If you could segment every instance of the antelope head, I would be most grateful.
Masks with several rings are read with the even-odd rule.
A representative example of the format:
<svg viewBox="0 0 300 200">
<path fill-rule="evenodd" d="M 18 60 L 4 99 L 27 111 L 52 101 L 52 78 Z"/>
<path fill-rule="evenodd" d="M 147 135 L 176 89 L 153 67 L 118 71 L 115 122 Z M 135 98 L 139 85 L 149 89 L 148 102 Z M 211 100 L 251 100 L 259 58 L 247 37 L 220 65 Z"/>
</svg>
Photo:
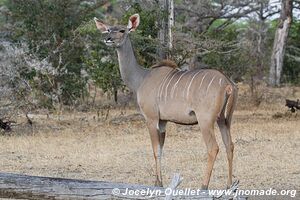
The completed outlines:
<svg viewBox="0 0 300 200">
<path fill-rule="evenodd" d="M 139 14 L 134 14 L 129 18 L 128 25 L 126 26 L 110 26 L 106 24 L 100 20 L 96 18 L 94 18 L 94 20 L 96 24 L 97 29 L 98 29 L 105 35 L 104 38 L 104 42 L 107 46 L 116 47 L 121 47 L 125 42 L 130 32 L 135 31 L 139 24 L 140 20 Z"/>
</svg>

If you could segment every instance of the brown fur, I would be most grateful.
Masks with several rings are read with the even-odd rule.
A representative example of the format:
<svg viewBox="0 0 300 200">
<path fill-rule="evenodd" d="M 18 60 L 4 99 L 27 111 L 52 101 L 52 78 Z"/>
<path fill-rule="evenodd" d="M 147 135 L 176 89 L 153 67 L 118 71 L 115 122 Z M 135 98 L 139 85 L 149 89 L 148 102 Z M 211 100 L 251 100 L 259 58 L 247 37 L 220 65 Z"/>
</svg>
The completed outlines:
<svg viewBox="0 0 300 200">
<path fill-rule="evenodd" d="M 129 24 L 130 30 L 126 31 L 120 36 L 118 30 L 109 32 L 106 41 L 106 45 L 111 46 L 111 40 L 116 44 L 118 56 L 120 72 L 125 83 L 131 89 L 136 93 L 139 107 L 146 121 L 147 127 L 149 131 L 155 164 L 156 186 L 162 186 L 161 160 L 162 152 L 165 140 L 165 129 L 168 121 L 180 124 L 194 124 L 199 123 L 203 138 L 207 148 L 207 166 L 204 178 L 202 184 L 202 189 L 207 190 L 213 168 L 219 148 L 214 132 L 214 124 L 217 121 L 226 149 L 228 164 L 228 175 L 227 184 L 230 188 L 232 184 L 232 175 L 233 155 L 234 145 L 232 141 L 230 129 L 232 113 L 235 107 L 237 95 L 237 87 L 232 81 L 221 73 L 215 70 L 203 69 L 195 70 L 191 73 L 188 71 L 179 71 L 176 64 L 170 60 L 163 60 L 151 67 L 155 70 L 147 70 L 143 68 L 137 63 L 128 34 L 136 29 L 139 23 L 139 15 L 136 14 L 129 18 Z M 215 78 L 219 79 L 219 82 L 213 82 Z M 99 30 L 103 28 L 100 23 Z M 199 95 L 200 92 L 206 95 Z M 108 29 L 105 24 L 104 29 Z M 201 72 L 205 72 L 198 76 Z M 203 82 L 203 87 L 201 88 Z"/>
<path fill-rule="evenodd" d="M 233 90 L 231 85 L 227 85 L 225 89 L 227 94 L 230 95 L 231 94 Z"/>
<path fill-rule="evenodd" d="M 156 68 L 165 66 L 168 67 L 173 68 L 175 69 L 179 67 L 177 65 L 174 61 L 170 60 L 161 60 L 160 62 L 152 66 L 151 68 Z"/>
</svg>

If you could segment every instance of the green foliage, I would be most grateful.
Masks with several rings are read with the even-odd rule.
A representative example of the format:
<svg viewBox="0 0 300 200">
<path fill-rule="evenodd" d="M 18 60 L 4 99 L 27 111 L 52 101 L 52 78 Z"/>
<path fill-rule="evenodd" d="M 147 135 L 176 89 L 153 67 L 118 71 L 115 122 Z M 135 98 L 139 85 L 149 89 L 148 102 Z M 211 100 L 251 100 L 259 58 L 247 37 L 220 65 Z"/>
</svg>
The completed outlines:
<svg viewBox="0 0 300 200">
<path fill-rule="evenodd" d="M 87 79 L 82 78 L 81 73 L 84 69 L 82 63 L 82 56 L 84 47 L 84 43 L 74 30 L 88 17 L 90 17 L 91 12 L 86 12 L 90 7 L 78 0 L 68 0 L 64 1 L 56 0 L 40 0 L 42 1 L 30 0 L 26 1 L 22 0 L 12 0 L 7 3 L 8 7 L 12 14 L 12 18 L 16 21 L 14 35 L 13 39 L 17 40 L 26 40 L 32 53 L 36 54 L 41 59 L 47 59 L 58 72 L 57 75 L 45 77 L 40 74 L 36 74 L 41 80 L 42 84 L 36 84 L 37 89 L 41 91 L 50 97 L 56 95 L 61 103 L 72 104 L 77 99 L 87 92 L 85 88 Z"/>
<path fill-rule="evenodd" d="M 241 77 L 247 72 L 246 66 L 242 64 L 247 58 L 243 56 L 242 51 L 237 47 L 238 39 L 238 29 L 242 28 L 245 25 L 242 23 L 238 23 L 232 24 L 223 29 L 219 30 L 218 28 L 226 21 L 224 20 L 216 20 L 207 32 L 206 37 L 210 39 L 215 41 L 214 49 L 210 53 L 206 54 L 202 57 L 202 61 L 212 67 L 220 70 L 224 72 L 228 75 L 232 77 L 237 81 L 241 81 Z"/>
<path fill-rule="evenodd" d="M 106 47 L 104 43 L 98 37 L 94 35 L 92 39 L 91 37 L 92 44 L 86 52 L 84 59 L 85 64 L 88 72 L 91 78 L 97 86 L 101 88 L 105 92 L 109 92 L 112 94 L 121 89 L 125 89 L 121 79 L 118 66 L 118 61 L 110 56 L 115 54 L 111 49 Z M 100 35 L 100 31 L 96 34 Z"/>
<path fill-rule="evenodd" d="M 283 81 L 285 82 L 299 85 L 300 83 L 300 33 L 300 20 L 298 20 L 294 19 L 294 23 L 292 23 L 291 29 L 290 29 L 288 41 L 287 45 L 286 54 L 284 61 L 283 74 Z"/>
<path fill-rule="evenodd" d="M 89 45 L 85 52 L 84 58 L 83 59 L 87 70 L 91 78 L 95 83 L 99 87 L 105 92 L 108 92 L 114 94 L 116 91 L 125 89 L 125 88 L 121 79 L 118 66 L 119 66 L 116 55 L 115 50 L 106 46 L 102 41 L 101 33 L 96 29 L 94 22 L 88 22 L 83 26 L 78 29 L 81 35 L 88 35 L 85 40 Z M 119 24 L 127 25 L 129 17 L 135 13 L 139 13 L 141 19 L 141 23 L 135 33 L 130 33 L 131 40 L 132 40 L 138 61 L 138 62 L 144 66 L 152 65 L 155 59 L 153 56 L 156 52 L 156 48 L 155 39 L 157 36 L 157 32 L 158 30 L 155 24 L 156 17 L 154 12 L 151 10 L 143 10 L 138 3 L 135 3 L 130 10 L 127 11 L 123 17 L 118 23 Z"/>
<path fill-rule="evenodd" d="M 30 53 L 42 60 L 46 60 L 55 69 L 55 73 L 42 73 L 38 70 L 27 71 L 20 73 L 31 85 L 37 98 L 41 99 L 43 105 L 52 106 L 54 101 L 66 104 L 73 104 L 87 95 L 86 84 L 91 80 L 105 92 L 116 94 L 116 91 L 125 89 L 120 76 L 115 50 L 104 45 L 101 34 L 96 28 L 93 20 L 93 16 L 109 19 L 117 24 L 127 25 L 129 16 L 138 12 L 142 21 L 137 30 L 130 35 L 138 62 L 144 66 L 151 66 L 156 61 L 159 44 L 157 36 L 160 28 L 158 20 L 168 15 L 159 8 L 159 1 L 151 2 L 136 0 L 119 1 L 115 0 L 109 2 L 103 7 L 93 7 L 96 1 L 68 0 L 0 0 L 0 6 L 5 5 L 9 8 L 10 20 L 5 16 L 0 16 L 0 26 L 8 21 L 13 23 L 10 40 L 17 42 L 24 41 L 29 45 Z M 214 20 L 212 24 L 206 19 L 195 21 L 182 9 L 175 10 L 176 24 L 173 31 L 174 41 L 174 49 L 170 52 L 171 58 L 181 64 L 189 61 L 196 54 L 197 60 L 211 68 L 219 69 L 239 81 L 248 80 L 257 75 L 265 75 L 269 67 L 269 60 L 275 32 L 277 25 L 277 20 L 261 22 L 253 20 L 235 21 L 220 19 Z M 299 85 L 300 69 L 299 61 L 300 53 L 300 22 L 295 19 L 291 27 L 283 70 L 283 81 Z M 259 39 L 255 33 L 265 28 L 267 27 L 266 32 L 262 31 L 263 42 L 260 50 L 256 49 Z M 205 1 L 202 5 L 209 6 L 217 1 Z M 175 0 L 175 4 L 183 4 L 183 0 Z M 198 11 L 202 15 L 206 13 L 202 9 Z M 122 10 L 122 5 L 126 4 L 126 9 Z"/>
<path fill-rule="evenodd" d="M 103 89 L 104 92 L 109 92 L 113 93 L 118 90 L 118 89 L 123 88 L 122 80 L 120 78 L 119 69 L 117 64 L 116 66 L 116 63 L 108 61 L 104 62 L 96 62 L 92 62 L 92 59 L 86 62 L 86 64 L 94 67 L 89 68 L 89 73 L 91 74 L 91 78 L 95 81 L 96 85 Z M 98 61 L 99 55 L 95 54 L 95 55 L 94 59 Z"/>
<path fill-rule="evenodd" d="M 89 46 L 86 48 L 82 57 L 83 63 L 87 72 L 97 87 L 101 88 L 104 92 L 108 92 L 115 95 L 117 91 L 124 88 L 120 75 L 118 66 L 118 62 L 115 55 L 114 49 L 108 47 L 103 43 L 103 39 L 101 34 L 99 30 L 97 30 L 95 24 L 93 20 L 91 20 L 84 25 L 78 28 L 78 31 L 84 39 L 86 44 Z"/>
<path fill-rule="evenodd" d="M 136 32 L 131 34 L 130 36 L 133 42 L 134 47 L 138 61 L 144 66 L 151 66 L 156 60 L 155 56 L 157 49 L 158 43 L 156 39 L 158 34 L 158 29 L 157 25 L 158 15 L 159 9 L 142 9 L 140 3 L 134 3 L 131 8 L 125 14 L 122 18 L 121 21 L 122 24 L 127 24 L 130 16 L 136 13 L 139 13 L 141 22 Z"/>
<path fill-rule="evenodd" d="M 137 13 L 141 16 L 140 17 L 141 22 L 137 30 L 137 33 L 145 37 L 157 38 L 158 27 L 156 26 L 157 14 L 158 11 L 156 10 L 143 10 L 140 5 L 141 4 L 135 3 L 131 8 L 131 9 L 126 12 L 122 18 L 120 23 L 125 24 L 129 23 L 128 22 L 129 17 L 134 14 Z"/>
</svg>

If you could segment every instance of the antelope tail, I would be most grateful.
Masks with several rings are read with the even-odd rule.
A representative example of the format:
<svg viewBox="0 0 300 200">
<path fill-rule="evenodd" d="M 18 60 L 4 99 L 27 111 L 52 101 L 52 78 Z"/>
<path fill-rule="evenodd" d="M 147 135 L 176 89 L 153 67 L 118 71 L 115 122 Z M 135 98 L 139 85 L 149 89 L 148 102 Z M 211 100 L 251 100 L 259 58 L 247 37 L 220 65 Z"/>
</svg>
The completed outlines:
<svg viewBox="0 0 300 200">
<path fill-rule="evenodd" d="M 224 108 L 225 120 L 227 126 L 230 127 L 233 114 L 235 108 L 237 103 L 238 91 L 238 87 L 235 85 L 230 85 L 230 92 L 227 88 L 226 90 L 227 96 Z"/>
</svg>

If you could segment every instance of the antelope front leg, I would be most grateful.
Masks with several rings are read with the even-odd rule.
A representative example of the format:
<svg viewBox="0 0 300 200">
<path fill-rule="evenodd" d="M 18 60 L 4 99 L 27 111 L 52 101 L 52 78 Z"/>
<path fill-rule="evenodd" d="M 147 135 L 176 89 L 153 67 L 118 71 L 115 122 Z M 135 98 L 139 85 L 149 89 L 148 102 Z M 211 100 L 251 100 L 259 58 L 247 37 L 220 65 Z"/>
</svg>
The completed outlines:
<svg viewBox="0 0 300 200">
<path fill-rule="evenodd" d="M 155 122 L 151 121 L 152 122 L 148 122 L 147 125 L 149 130 L 152 146 L 155 161 L 156 175 L 156 180 L 155 185 L 158 186 L 163 186 L 162 182 L 161 165 L 161 161 L 162 151 L 164 143 L 165 137 L 165 132 L 162 132 L 162 134 L 158 128 L 159 126 L 159 122 Z"/>
</svg>

